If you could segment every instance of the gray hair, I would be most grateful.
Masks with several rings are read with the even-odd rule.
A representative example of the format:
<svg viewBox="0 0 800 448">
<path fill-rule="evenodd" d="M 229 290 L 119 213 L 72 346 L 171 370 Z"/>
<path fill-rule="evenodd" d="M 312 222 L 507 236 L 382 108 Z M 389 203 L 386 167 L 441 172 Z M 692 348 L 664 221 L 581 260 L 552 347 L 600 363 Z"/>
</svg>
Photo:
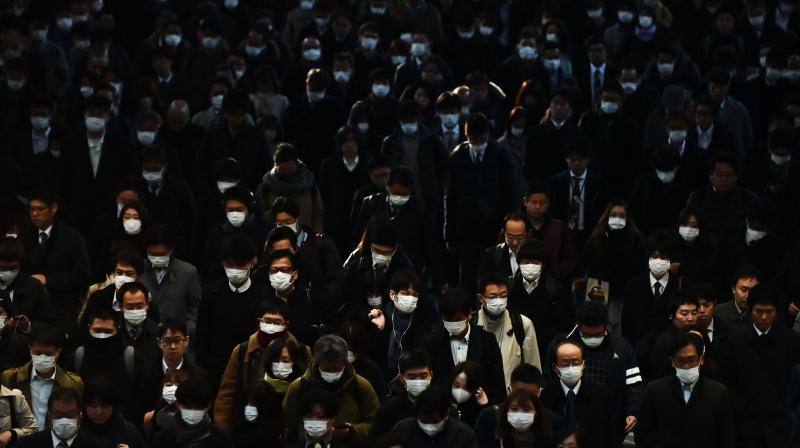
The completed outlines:
<svg viewBox="0 0 800 448">
<path fill-rule="evenodd" d="M 320 337 L 314 345 L 314 358 L 317 363 L 323 362 L 335 364 L 347 361 L 348 350 L 348 346 L 345 340 L 341 336 L 331 334 Z"/>
</svg>

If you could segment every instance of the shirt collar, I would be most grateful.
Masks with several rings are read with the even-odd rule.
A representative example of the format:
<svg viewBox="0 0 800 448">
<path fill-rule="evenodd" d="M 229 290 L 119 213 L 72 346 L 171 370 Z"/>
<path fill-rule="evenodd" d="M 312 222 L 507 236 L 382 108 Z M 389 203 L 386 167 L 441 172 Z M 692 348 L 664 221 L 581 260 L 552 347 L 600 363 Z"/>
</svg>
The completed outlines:
<svg viewBox="0 0 800 448">
<path fill-rule="evenodd" d="M 579 180 L 584 181 L 588 172 L 588 169 L 587 169 L 580 175 L 575 175 L 574 172 L 570 171 L 569 172 L 569 173 L 572 179 L 572 177 L 577 177 Z"/>
<path fill-rule="evenodd" d="M 48 239 L 51 235 L 53 227 L 53 226 L 52 223 L 49 227 L 43 230 L 39 230 L 39 232 L 37 233 L 41 234 L 41 232 L 47 233 Z"/>
<path fill-rule="evenodd" d="M 714 319 L 713 316 L 706 330 L 711 333 L 713 334 L 714 330 Z"/>
<path fill-rule="evenodd" d="M 50 135 L 52 131 L 52 126 L 48 126 L 48 127 L 43 134 L 44 135 L 37 135 L 36 131 L 32 129 L 31 133 L 34 139 L 37 138 L 49 138 Z"/>
<path fill-rule="evenodd" d="M 581 381 L 583 380 L 579 380 L 575 386 L 571 389 L 575 395 L 577 395 L 581 386 Z M 562 382 L 560 382 L 561 387 L 564 394 L 566 396 L 570 390 L 570 388 L 567 386 Z"/>
<path fill-rule="evenodd" d="M 251 284 L 251 280 L 248 278 L 244 284 L 239 287 L 238 288 L 231 284 L 230 281 L 228 283 L 229 287 L 233 293 L 243 293 L 247 291 L 250 288 Z"/>
<path fill-rule="evenodd" d="M 451 132 L 456 133 L 454 134 L 458 135 L 460 130 L 460 126 L 457 122 L 456 124 L 452 129 L 448 129 L 444 124 L 440 124 L 441 128 L 443 134 L 447 134 Z"/>
<path fill-rule="evenodd" d="M 526 291 L 527 291 L 529 287 L 531 291 L 535 290 L 538 285 L 540 277 L 533 281 L 529 281 L 523 277 L 522 276 L 523 287 L 525 287 Z"/>
<path fill-rule="evenodd" d="M 650 286 L 651 290 L 656 282 L 660 283 L 662 287 L 662 291 L 660 292 L 663 292 L 666 287 L 668 283 L 669 277 L 669 271 L 660 279 L 656 280 L 652 273 L 649 273 Z"/>
<path fill-rule="evenodd" d="M 759 330 L 757 326 L 753 322 L 753 327 L 755 330 L 758 336 L 762 336 L 768 334 L 771 329 L 771 327 L 767 329 L 768 330 L 761 332 L 763 331 Z"/>
<path fill-rule="evenodd" d="M 166 374 L 169 369 L 169 368 L 162 356 L 162 373 Z M 183 358 L 175 370 L 180 369 L 181 369 L 184 363 L 184 362 Z"/>
<path fill-rule="evenodd" d="M 705 131 L 703 131 L 698 125 L 697 127 L 697 131 L 699 135 L 706 135 L 711 136 L 713 133 L 715 125 L 712 122 L 712 125 Z"/>
<path fill-rule="evenodd" d="M 51 431 L 52 442 L 54 447 L 58 446 L 58 444 L 62 442 L 62 440 L 56 437 L 56 435 Z M 77 436 L 77 432 L 73 437 L 64 441 L 67 445 L 71 447 L 73 443 Z"/>
<path fill-rule="evenodd" d="M 601 66 L 597 67 L 592 64 L 590 64 L 592 69 L 591 71 L 592 75 L 593 75 L 595 71 L 600 71 L 601 74 L 604 74 L 606 69 L 606 63 L 603 63 Z"/>
<path fill-rule="evenodd" d="M 53 371 L 52 375 L 48 378 L 42 378 L 31 366 L 32 372 L 32 380 L 36 380 L 45 382 L 54 381 L 55 381 L 57 371 L 58 367 L 56 366 Z"/>
<path fill-rule="evenodd" d="M 105 136 L 105 132 L 103 132 L 102 136 L 98 139 L 92 139 L 87 136 L 87 143 L 89 147 L 90 150 L 94 151 L 98 151 L 102 150 L 104 140 Z"/>
</svg>

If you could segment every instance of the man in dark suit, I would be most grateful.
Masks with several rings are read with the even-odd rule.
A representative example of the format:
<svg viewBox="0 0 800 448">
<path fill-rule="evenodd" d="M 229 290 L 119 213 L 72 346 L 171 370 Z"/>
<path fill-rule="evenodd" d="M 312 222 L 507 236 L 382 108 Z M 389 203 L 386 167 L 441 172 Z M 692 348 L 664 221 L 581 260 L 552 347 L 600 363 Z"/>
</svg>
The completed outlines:
<svg viewBox="0 0 800 448">
<path fill-rule="evenodd" d="M 486 377 L 485 391 L 490 403 L 499 403 L 506 399 L 506 390 L 502 356 L 495 337 L 480 326 L 470 324 L 473 300 L 468 291 L 462 288 L 453 288 L 446 292 L 439 304 L 439 311 L 446 331 L 437 330 L 430 334 L 425 345 L 432 359 L 433 371 L 442 373 L 434 377 L 434 383 L 446 388 L 451 386 L 449 373 L 461 362 L 472 361 L 480 364 Z"/>
<path fill-rule="evenodd" d="M 151 306 L 150 294 L 146 287 L 138 282 L 131 282 L 122 286 L 117 294 L 123 319 L 121 320 L 120 327 L 123 343 L 134 348 L 138 360 L 142 361 L 147 365 L 155 361 L 160 356 L 157 340 L 158 321 L 148 316 L 148 311 Z"/>
<path fill-rule="evenodd" d="M 574 109 L 574 101 L 570 92 L 566 90 L 558 90 L 551 95 L 547 114 L 542 122 L 533 128 L 528 139 L 528 144 L 526 152 L 527 179 L 542 178 L 547 178 L 558 173 L 563 164 L 563 151 L 567 143 L 584 134 L 573 121 L 572 116 Z"/>
<path fill-rule="evenodd" d="M 50 428 L 20 439 L 18 446 L 22 448 L 109 448 L 113 446 L 111 442 L 102 440 L 80 430 L 81 423 L 83 416 L 82 411 L 83 407 L 80 394 L 73 389 L 61 388 L 55 388 L 50 398 L 48 409 L 48 417 L 51 422 Z"/>
<path fill-rule="evenodd" d="M 599 36 L 593 36 L 588 39 L 586 43 L 586 48 L 589 64 L 576 71 L 576 76 L 578 83 L 579 90 L 583 95 L 581 107 L 585 110 L 592 110 L 592 107 L 601 90 L 606 84 L 615 83 L 618 75 L 616 67 L 608 61 L 607 54 L 607 47 L 604 40 Z"/>
<path fill-rule="evenodd" d="M 706 282 L 699 281 L 692 283 L 687 292 L 696 298 L 699 304 L 697 320 L 697 326 L 705 330 L 710 343 L 706 347 L 706 357 L 713 355 L 716 361 L 720 352 L 733 330 L 722 320 L 715 318 L 715 311 L 718 301 L 718 294 L 710 284 Z"/>
<path fill-rule="evenodd" d="M 720 368 L 723 380 L 731 392 L 736 420 L 737 447 L 782 447 L 787 446 L 793 422 L 786 411 L 785 401 L 793 367 L 800 361 L 800 336 L 777 319 L 778 294 L 774 287 L 767 284 L 758 284 L 749 293 L 748 302 L 752 324 L 743 324 L 736 329 L 728 340 Z"/>
<path fill-rule="evenodd" d="M 29 195 L 29 207 L 30 217 L 33 227 L 25 230 L 20 236 L 25 252 L 23 269 L 47 288 L 56 324 L 65 329 L 72 329 L 77 315 L 81 298 L 89 282 L 91 270 L 86 242 L 78 232 L 65 224 L 55 220 L 59 207 L 54 193 L 46 188 L 40 188 Z"/>
<path fill-rule="evenodd" d="M 88 232 L 94 219 L 107 207 L 114 203 L 114 191 L 119 180 L 132 172 L 128 145 L 120 135 L 106 129 L 111 113 L 111 102 L 102 96 L 96 95 L 87 100 L 85 108 L 85 126 L 65 141 L 59 158 L 60 172 L 60 190 L 65 200 L 75 215 L 81 231 Z"/>
<path fill-rule="evenodd" d="M 700 375 L 700 369 L 704 361 L 704 349 L 702 341 L 696 334 L 682 331 L 675 335 L 671 345 L 671 361 L 676 373 L 651 382 L 646 388 L 643 394 L 636 433 L 637 445 L 640 441 L 645 446 L 652 446 L 657 437 L 667 435 L 677 442 L 677 446 L 694 447 L 726 448 L 735 446 L 735 431 L 731 400 L 724 385 Z"/>
<path fill-rule="evenodd" d="M 550 205 L 553 198 L 553 192 L 551 186 L 545 180 L 535 180 L 530 183 L 524 197 L 524 205 L 527 218 L 531 225 L 531 238 L 544 242 L 549 259 L 546 263 L 549 267 L 548 272 L 555 278 L 564 283 L 572 281 L 572 277 L 578 258 L 578 252 L 576 248 L 572 232 L 563 221 L 554 218 L 550 213 Z"/>
<path fill-rule="evenodd" d="M 554 411 L 564 418 L 564 424 L 568 427 L 579 427 L 583 438 L 588 443 L 580 445 L 592 448 L 609 448 L 613 446 L 613 440 L 615 432 L 613 426 L 613 412 L 606 412 L 612 408 L 612 401 L 608 390 L 605 386 L 581 380 L 585 366 L 582 348 L 574 342 L 568 341 L 561 341 L 555 348 L 555 362 L 552 367 L 560 382 L 549 387 L 545 387 L 540 396 L 540 401 L 545 407 Z"/>
<path fill-rule="evenodd" d="M 760 283 L 762 278 L 760 271 L 755 267 L 750 265 L 746 265 L 739 268 L 732 277 L 731 288 L 733 299 L 725 302 L 715 307 L 714 314 L 714 319 L 722 322 L 731 328 L 737 327 L 740 323 L 749 321 L 750 317 L 748 310 L 748 299 L 751 289 Z"/>
<path fill-rule="evenodd" d="M 496 233 L 505 215 L 519 205 L 521 193 L 517 192 L 511 172 L 511 164 L 506 150 L 495 142 L 489 142 L 490 126 L 488 118 L 482 114 L 471 114 L 467 120 L 466 131 L 468 142 L 461 143 L 449 157 L 449 177 L 445 200 L 445 240 L 449 246 L 457 255 L 460 268 L 460 285 L 475 290 L 479 264 L 482 249 L 496 242 Z"/>
<path fill-rule="evenodd" d="M 505 217 L 503 228 L 501 232 L 505 241 L 494 246 L 487 248 L 484 252 L 479 272 L 481 276 L 490 273 L 500 273 L 510 278 L 514 276 L 518 272 L 519 268 L 517 253 L 520 247 L 530 234 L 530 225 L 524 213 L 520 211 L 514 211 Z"/>
<path fill-rule="evenodd" d="M 27 275 L 20 275 L 20 271 L 24 261 L 24 250 L 21 242 L 14 238 L 2 237 L 0 241 L 0 297 L 8 298 L 7 302 L 13 309 L 13 316 L 25 316 L 29 321 L 52 324 L 53 316 L 50 309 L 50 300 L 46 288 L 37 280 Z"/>
</svg>

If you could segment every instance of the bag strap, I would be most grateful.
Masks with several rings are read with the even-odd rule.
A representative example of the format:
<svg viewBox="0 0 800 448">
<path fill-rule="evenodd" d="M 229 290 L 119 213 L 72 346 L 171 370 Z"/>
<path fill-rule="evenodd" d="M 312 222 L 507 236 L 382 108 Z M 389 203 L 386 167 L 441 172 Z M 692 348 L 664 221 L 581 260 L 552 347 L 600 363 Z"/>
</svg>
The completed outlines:
<svg viewBox="0 0 800 448">
<path fill-rule="evenodd" d="M 123 355 L 123 359 L 126 371 L 130 380 L 135 382 L 135 350 L 133 346 L 130 345 L 125 348 Z"/>
<path fill-rule="evenodd" d="M 525 364 L 525 355 L 524 348 L 525 332 L 524 327 L 520 313 L 509 311 L 509 315 L 511 322 L 513 332 L 517 342 L 520 346 L 521 360 L 521 364 Z"/>
<path fill-rule="evenodd" d="M 75 373 L 80 374 L 81 368 L 85 353 L 85 349 L 84 346 L 81 346 L 76 349 L 74 356 L 74 365 Z"/>
</svg>

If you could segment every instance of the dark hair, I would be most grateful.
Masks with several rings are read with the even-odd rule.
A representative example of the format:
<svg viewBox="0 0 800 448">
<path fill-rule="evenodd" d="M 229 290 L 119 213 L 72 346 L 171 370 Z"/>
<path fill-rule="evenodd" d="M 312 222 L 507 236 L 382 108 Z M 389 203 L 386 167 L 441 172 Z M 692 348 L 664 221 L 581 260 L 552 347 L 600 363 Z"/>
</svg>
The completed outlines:
<svg viewBox="0 0 800 448">
<path fill-rule="evenodd" d="M 53 404 L 57 402 L 62 403 L 74 403 L 79 410 L 83 410 L 83 404 L 80 393 L 74 389 L 70 388 L 54 387 L 48 401 L 48 410 L 52 409 Z"/>
<path fill-rule="evenodd" d="M 57 195 L 55 191 L 51 186 L 47 185 L 43 185 L 38 187 L 31 191 L 28 195 L 28 201 L 32 202 L 36 200 L 44 203 L 49 206 L 59 203 Z"/>
<path fill-rule="evenodd" d="M 358 131 L 353 125 L 345 124 L 336 131 L 335 138 L 335 146 L 337 149 L 341 149 L 341 146 L 347 141 L 348 137 L 352 137 L 354 141 L 356 141 L 357 146 L 360 146 L 358 142 L 359 142 Z"/>
<path fill-rule="evenodd" d="M 635 223 L 629 206 L 625 201 L 618 199 L 612 199 L 608 204 L 604 212 L 599 219 L 591 233 L 587 244 L 597 245 L 609 238 L 607 234 L 608 221 L 611 212 L 614 207 L 624 207 L 626 214 L 626 223 L 624 231 L 627 233 L 629 239 L 632 239 L 634 244 L 642 244 L 642 235 Z"/>
<path fill-rule="evenodd" d="M 526 233 L 530 231 L 532 226 L 525 212 L 519 210 L 515 210 L 505 215 L 503 222 L 503 229 L 505 229 L 506 224 L 510 221 L 520 221 L 524 223 Z"/>
<path fill-rule="evenodd" d="M 161 338 L 165 335 L 167 331 L 171 331 L 173 333 L 180 333 L 184 335 L 184 336 L 188 336 L 188 330 L 187 325 L 185 319 L 182 319 L 174 317 L 166 317 L 161 320 L 158 326 L 157 332 L 157 336 Z"/>
<path fill-rule="evenodd" d="M 396 166 L 391 169 L 387 185 L 398 184 L 409 189 L 413 189 L 414 183 L 414 173 L 408 168 L 404 166 Z"/>
<path fill-rule="evenodd" d="M 778 291 L 773 285 L 766 283 L 759 283 L 750 289 L 747 302 L 751 312 L 756 305 L 773 305 L 777 310 L 778 304 Z"/>
<path fill-rule="evenodd" d="M 280 250 L 274 251 L 269 254 L 264 262 L 265 266 L 270 267 L 273 262 L 280 259 L 288 259 L 292 265 L 293 269 L 297 267 L 297 260 L 295 255 L 288 250 L 284 249 Z"/>
<path fill-rule="evenodd" d="M 548 255 L 546 247 L 542 241 L 534 239 L 528 239 L 522 243 L 517 252 L 517 260 L 521 262 L 521 260 L 535 260 L 544 263 L 547 261 Z"/>
<path fill-rule="evenodd" d="M 736 157 L 736 155 L 730 152 L 726 151 L 720 151 L 713 154 L 709 162 L 709 172 L 713 172 L 716 167 L 716 165 L 721 163 L 726 164 L 730 166 L 734 172 L 734 174 L 738 175 L 739 169 Z"/>
<path fill-rule="evenodd" d="M 0 261 L 9 262 L 21 262 L 24 255 L 24 249 L 22 244 L 17 238 L 5 237 L 0 237 Z"/>
<path fill-rule="evenodd" d="M 144 234 L 143 240 L 145 247 L 157 245 L 163 245 L 171 249 L 174 247 L 174 242 L 172 233 L 168 227 L 160 224 L 156 224 L 149 227 Z"/>
<path fill-rule="evenodd" d="M 545 180 L 541 179 L 535 179 L 528 183 L 527 190 L 525 196 L 527 198 L 535 194 L 544 194 L 549 200 L 552 196 L 552 190 L 549 183 Z"/>
<path fill-rule="evenodd" d="M 397 114 L 396 114 L 400 121 L 404 119 L 410 119 L 419 120 L 421 113 L 420 107 L 415 101 L 411 100 L 404 100 L 399 103 L 397 109 Z"/>
<path fill-rule="evenodd" d="M 299 156 L 298 151 L 295 146 L 289 143 L 281 143 L 276 146 L 274 156 L 274 160 L 275 164 L 293 161 L 297 161 Z"/>
<path fill-rule="evenodd" d="M 145 297 L 148 305 L 150 301 L 150 293 L 147 287 L 143 284 L 137 281 L 132 282 L 126 283 L 120 287 L 116 294 L 119 301 L 121 305 L 124 304 L 125 295 L 129 294 L 133 294 L 142 293 Z"/>
<path fill-rule="evenodd" d="M 677 242 L 671 233 L 665 230 L 662 230 L 655 232 L 648 237 L 647 244 L 647 250 L 648 256 L 652 255 L 657 252 L 663 257 L 672 258 L 677 254 Z"/>
<path fill-rule="evenodd" d="M 432 416 L 434 415 L 442 418 L 447 417 L 450 406 L 451 396 L 450 392 L 436 385 L 432 385 L 417 396 L 415 404 L 415 416 L 420 417 Z"/>
<path fill-rule="evenodd" d="M 438 96 L 436 100 L 436 107 L 437 111 L 456 109 L 460 109 L 461 105 L 460 100 L 456 94 L 450 91 L 445 91 Z"/>
<path fill-rule="evenodd" d="M 342 323 L 337 329 L 336 334 L 342 337 L 347 343 L 349 350 L 358 355 L 368 356 L 369 350 L 369 342 L 366 334 L 360 326 L 350 320 Z"/>
<path fill-rule="evenodd" d="M 694 110 L 696 110 L 698 106 L 702 105 L 707 107 L 714 116 L 718 115 L 719 110 L 719 106 L 716 102 L 710 95 L 706 94 L 702 94 L 694 97 Z"/>
<path fill-rule="evenodd" d="M 767 227 L 772 227 L 776 220 L 775 212 L 768 200 L 760 198 L 757 198 L 750 202 L 750 203 L 747 207 L 746 214 L 747 224 L 754 224 L 752 223 L 763 225 Z"/>
<path fill-rule="evenodd" d="M 689 345 L 693 345 L 695 347 L 698 356 L 702 356 L 704 352 L 704 343 L 701 337 L 689 331 L 684 330 L 682 331 L 678 331 L 673 337 L 670 344 L 670 357 L 674 356 L 682 349 Z"/>
<path fill-rule="evenodd" d="M 272 252 L 271 246 L 278 241 L 288 240 L 293 248 L 297 251 L 297 236 L 293 229 L 286 226 L 280 226 L 271 230 L 267 237 L 265 252 L 265 256 Z"/>
<path fill-rule="evenodd" d="M 769 149 L 782 148 L 786 148 L 790 150 L 794 150 L 796 143 L 796 139 L 793 131 L 785 129 L 774 129 L 768 133 L 768 145 Z"/>
<path fill-rule="evenodd" d="M 286 213 L 295 218 L 296 220 L 300 215 L 300 211 L 299 207 L 296 202 L 292 199 L 288 197 L 282 196 L 278 196 L 273 202 L 271 206 L 270 211 L 274 218 L 278 213 Z"/>
<path fill-rule="evenodd" d="M 743 279 L 754 278 L 760 282 L 762 278 L 761 272 L 756 266 L 752 265 L 743 265 L 738 268 L 734 273 L 731 279 L 731 287 L 735 288 L 736 284 L 739 279 Z"/>
<path fill-rule="evenodd" d="M 581 353 L 581 358 L 584 359 L 584 351 L 583 347 L 580 343 L 567 339 L 563 339 L 556 344 L 553 350 L 553 363 L 557 363 L 557 354 L 561 347 L 567 345 L 572 345 L 578 348 Z"/>
<path fill-rule="evenodd" d="M 404 351 L 399 358 L 398 363 L 399 370 L 401 374 L 411 369 L 426 368 L 432 370 L 433 366 L 431 358 L 427 351 L 419 348 Z"/>
<path fill-rule="evenodd" d="M 460 373 L 464 373 L 467 379 L 465 387 L 471 392 L 475 392 L 480 388 L 486 388 L 486 376 L 484 372 L 482 364 L 475 361 L 465 361 L 456 365 L 451 373 L 450 380 L 450 385 Z"/>
<path fill-rule="evenodd" d="M 274 432 L 270 433 L 280 433 L 283 429 L 284 413 L 281 401 L 282 395 L 276 392 L 272 385 L 261 379 L 251 385 L 247 393 L 247 397 L 252 404 L 258 409 L 258 415 L 257 422 L 268 427 L 272 427 Z"/>
<path fill-rule="evenodd" d="M 254 197 L 251 191 L 244 187 L 237 185 L 226 189 L 222 196 L 222 204 L 224 208 L 228 201 L 234 200 L 243 203 L 248 209 L 248 214 L 253 212 Z"/>
<path fill-rule="evenodd" d="M 492 272 L 488 272 L 482 276 L 479 281 L 478 288 L 478 292 L 482 295 L 485 291 L 487 286 L 492 285 L 503 285 L 507 287 L 509 286 L 509 282 L 507 277 L 499 273 Z"/>
<path fill-rule="evenodd" d="M 440 300 L 439 311 L 442 317 L 450 318 L 460 313 L 467 315 L 471 314 L 472 306 L 472 299 L 469 293 L 466 289 L 459 287 L 448 289 Z"/>
<path fill-rule="evenodd" d="M 419 293 L 421 289 L 421 279 L 415 271 L 410 269 L 403 269 L 394 273 L 391 278 L 388 285 L 388 289 L 396 292 L 407 288 L 412 287 Z"/>
<path fill-rule="evenodd" d="M 389 161 L 385 156 L 381 155 L 377 155 L 370 158 L 367 163 L 367 171 L 373 171 L 380 168 L 390 167 L 391 165 Z"/>
<path fill-rule="evenodd" d="M 87 382 L 83 397 L 85 405 L 99 404 L 99 405 L 116 407 L 119 400 L 118 391 L 114 383 L 111 382 L 108 378 L 101 376 L 97 376 L 92 378 Z"/>
<path fill-rule="evenodd" d="M 472 113 L 466 119 L 465 130 L 466 136 L 480 136 L 488 134 L 490 132 L 491 126 L 488 118 L 483 113 Z"/>
<path fill-rule="evenodd" d="M 250 102 L 248 94 L 238 89 L 232 89 L 224 97 L 222 106 L 222 110 L 227 113 L 240 112 L 246 113 L 248 111 Z"/>
<path fill-rule="evenodd" d="M 508 422 L 507 417 L 510 406 L 514 403 L 529 401 L 533 405 L 536 416 L 533 427 L 536 440 L 551 441 L 553 438 L 553 429 L 537 397 L 531 391 L 523 389 L 517 389 L 511 391 L 504 402 L 500 405 L 497 414 L 497 423 L 496 438 L 503 440 L 507 438 L 512 431 L 512 427 Z"/>
<path fill-rule="evenodd" d="M 566 159 L 575 155 L 585 158 L 591 158 L 590 144 L 588 140 L 584 138 L 580 137 L 572 138 L 565 143 L 563 151 L 563 155 Z"/>
<path fill-rule="evenodd" d="M 63 348 L 66 344 L 66 337 L 63 330 L 56 326 L 42 325 L 32 326 L 30 338 L 30 345 L 37 344 L 57 347 L 58 348 Z"/>
<path fill-rule="evenodd" d="M 134 249 L 125 247 L 114 254 L 110 268 L 112 272 L 116 267 L 117 264 L 122 264 L 130 266 L 136 271 L 138 275 L 142 275 L 144 272 L 144 261 L 140 254 Z"/>
<path fill-rule="evenodd" d="M 731 81 L 731 74 L 727 71 L 721 68 L 717 68 L 710 71 L 706 78 L 707 83 L 721 84 L 728 85 Z"/>
<path fill-rule="evenodd" d="M 245 263 L 256 257 L 256 249 L 255 245 L 249 237 L 243 234 L 235 234 L 223 240 L 220 249 L 220 260 L 223 262 L 241 264 Z"/>
<path fill-rule="evenodd" d="M 671 171 L 677 168 L 680 163 L 680 155 L 677 147 L 670 145 L 664 145 L 656 148 L 653 152 L 651 158 L 651 164 L 654 169 L 661 171 Z"/>
<path fill-rule="evenodd" d="M 338 399 L 334 393 L 320 389 L 313 389 L 302 398 L 300 408 L 302 417 L 312 412 L 313 407 L 316 405 L 320 406 L 324 415 L 325 416 L 330 419 L 334 418 L 338 413 L 339 409 L 339 403 Z"/>
<path fill-rule="evenodd" d="M 517 366 L 512 372 L 510 378 L 511 383 L 519 382 L 527 384 L 533 384 L 541 386 L 544 382 L 542 374 L 539 368 L 531 364 L 524 363 Z"/>
<path fill-rule="evenodd" d="M 215 162 L 213 170 L 214 179 L 226 178 L 237 179 L 237 180 L 241 179 L 241 169 L 237 160 L 233 158 L 228 157 L 226 158 L 221 158 Z"/>
<path fill-rule="evenodd" d="M 370 234 L 372 243 L 386 246 L 397 247 L 399 237 L 396 228 L 389 221 L 381 220 L 372 221 Z"/>
<path fill-rule="evenodd" d="M 587 300 L 578 305 L 576 312 L 576 318 L 578 326 L 584 325 L 591 326 L 606 326 L 608 322 L 608 312 L 606 306 L 596 301 L 591 300 Z"/>
<path fill-rule="evenodd" d="M 684 290 L 679 290 L 674 292 L 673 292 L 670 303 L 669 312 L 671 318 L 674 319 L 675 315 L 680 307 L 680 306 L 685 305 L 695 305 L 699 311 L 699 303 L 697 297 L 690 293 Z"/>
<path fill-rule="evenodd" d="M 280 315 L 284 317 L 284 319 L 288 319 L 290 313 L 288 305 L 280 301 L 269 301 L 262 305 L 259 310 L 260 314 L 259 318 L 265 314 L 275 314 Z"/>
<path fill-rule="evenodd" d="M 710 283 L 703 281 L 698 281 L 692 283 L 687 289 L 688 293 L 692 294 L 698 301 L 703 300 L 711 301 L 716 304 L 718 301 L 718 294 L 714 287 Z"/>
<path fill-rule="evenodd" d="M 204 380 L 196 376 L 190 377 L 185 381 L 178 385 L 176 392 L 176 401 L 183 406 L 196 409 L 199 408 L 208 408 L 212 404 L 213 396 L 212 386 Z"/>
<path fill-rule="evenodd" d="M 270 377 L 274 377 L 271 370 L 271 363 L 279 360 L 285 347 L 293 363 L 293 374 L 304 371 L 308 361 L 306 354 L 305 346 L 300 345 L 297 341 L 288 338 L 280 337 L 270 342 L 265 351 L 264 361 L 264 368 Z"/>
</svg>

